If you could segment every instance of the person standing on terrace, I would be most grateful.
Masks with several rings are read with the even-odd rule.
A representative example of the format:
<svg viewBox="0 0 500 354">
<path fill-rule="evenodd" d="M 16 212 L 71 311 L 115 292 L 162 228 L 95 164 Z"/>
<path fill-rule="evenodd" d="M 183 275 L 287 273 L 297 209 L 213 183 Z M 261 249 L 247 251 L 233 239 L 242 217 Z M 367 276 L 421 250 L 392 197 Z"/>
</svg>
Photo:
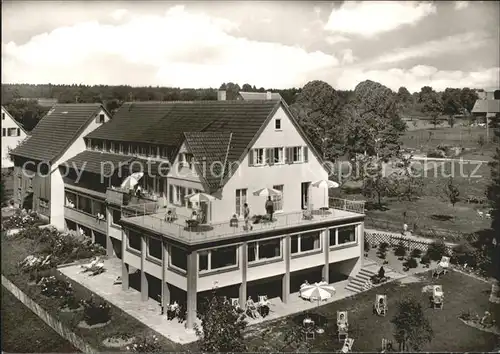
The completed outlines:
<svg viewBox="0 0 500 354">
<path fill-rule="evenodd" d="M 270 221 L 273 221 L 274 208 L 274 204 L 270 196 L 269 196 L 265 204 L 266 213 L 270 216 Z"/>
</svg>

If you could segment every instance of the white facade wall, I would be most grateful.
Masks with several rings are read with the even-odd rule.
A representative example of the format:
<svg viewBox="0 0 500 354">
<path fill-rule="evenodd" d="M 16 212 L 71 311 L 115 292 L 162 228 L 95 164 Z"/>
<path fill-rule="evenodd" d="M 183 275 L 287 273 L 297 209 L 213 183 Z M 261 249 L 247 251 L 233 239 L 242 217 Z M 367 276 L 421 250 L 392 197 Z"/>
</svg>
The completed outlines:
<svg viewBox="0 0 500 354">
<path fill-rule="evenodd" d="M 1 149 L 1 164 L 2 168 L 9 168 L 14 166 L 13 162 L 10 159 L 9 154 L 9 150 L 15 148 L 22 141 L 27 137 L 26 133 L 14 119 L 6 109 L 2 105 L 1 110 L 2 121 L 1 124 L 2 128 Z M 15 129 L 15 133 L 14 136 L 8 136 L 9 129 Z M 19 127 L 19 137 L 17 134 L 17 130 Z M 3 133 L 5 130 L 5 136 Z"/>
<path fill-rule="evenodd" d="M 212 202 L 213 222 L 227 222 L 235 212 L 236 206 L 236 190 L 247 188 L 247 201 L 252 215 L 257 214 L 265 214 L 265 205 L 266 198 L 254 196 L 253 192 L 262 188 L 271 188 L 276 185 L 284 185 L 283 198 L 283 212 L 301 211 L 301 182 L 313 182 L 323 179 L 328 179 L 328 174 L 309 147 L 308 163 L 286 164 L 279 165 L 249 166 L 248 154 L 243 160 L 238 169 L 224 187 L 222 193 L 222 199 Z M 306 142 L 301 136 L 284 110 L 281 106 L 252 147 L 252 149 L 259 148 L 306 146 Z M 315 209 L 324 206 L 328 191 L 326 189 L 311 187 L 309 191 L 310 200 Z M 281 119 L 281 130 L 275 130 L 275 122 L 276 118 Z"/>
</svg>

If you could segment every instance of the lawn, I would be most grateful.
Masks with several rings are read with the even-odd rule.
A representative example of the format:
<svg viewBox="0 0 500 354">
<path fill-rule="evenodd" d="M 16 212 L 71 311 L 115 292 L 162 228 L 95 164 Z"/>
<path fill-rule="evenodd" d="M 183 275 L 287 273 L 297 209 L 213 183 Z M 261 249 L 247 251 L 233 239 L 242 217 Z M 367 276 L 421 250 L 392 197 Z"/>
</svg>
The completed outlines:
<svg viewBox="0 0 500 354">
<path fill-rule="evenodd" d="M 435 282 L 431 281 L 430 273 L 424 273 L 420 282 L 405 284 L 393 282 L 346 299 L 319 307 L 310 313 L 321 315 L 327 322 L 324 334 L 317 335 L 312 344 L 312 351 L 319 352 L 326 351 L 330 352 L 340 349 L 342 345 L 337 341 L 336 328 L 336 311 L 347 310 L 350 325 L 349 336 L 355 339 L 352 351 L 380 351 L 382 338 L 392 339 L 393 327 L 390 321 L 396 312 L 398 301 L 413 296 L 422 304 L 426 316 L 429 320 L 435 335 L 432 341 L 424 347 L 422 351 L 445 352 L 480 351 L 487 352 L 499 346 L 500 340 L 498 336 L 469 327 L 460 321 L 458 317 L 465 311 L 469 310 L 473 313 L 483 314 L 486 309 L 498 313 L 499 305 L 492 306 L 488 300 L 491 285 L 462 274 L 452 271 Z M 298 314 L 278 320 L 272 323 L 264 323 L 255 328 L 251 329 L 252 333 L 248 340 L 250 347 L 258 347 L 265 342 L 258 333 L 262 330 L 267 329 L 271 331 L 275 342 L 281 341 L 279 334 L 295 324 L 303 314 Z M 429 307 L 428 294 L 421 293 L 423 286 L 436 283 L 442 285 L 445 293 L 445 302 L 442 310 L 434 310 Z M 386 317 L 379 317 L 373 314 L 373 303 L 376 294 L 388 294 L 388 313 Z"/>
<path fill-rule="evenodd" d="M 418 199 L 413 201 L 403 200 L 396 198 L 383 198 L 384 209 L 373 208 L 373 201 L 367 205 L 365 225 L 369 228 L 399 232 L 401 231 L 405 220 L 403 215 L 406 211 L 406 222 L 411 230 L 420 236 L 433 237 L 445 237 L 449 241 L 460 239 L 465 234 L 481 230 L 490 227 L 491 220 L 479 217 L 477 210 L 484 211 L 488 210 L 488 204 L 479 204 L 467 203 L 467 197 L 472 196 L 485 198 L 486 189 L 490 179 L 490 167 L 486 164 L 452 162 L 436 163 L 432 162 L 435 166 L 424 173 L 424 182 L 423 195 Z M 454 176 L 453 181 L 460 191 L 460 200 L 454 207 L 450 203 L 445 191 L 449 176 Z M 366 199 L 358 191 L 343 189 L 339 191 L 332 190 L 336 195 L 350 199 Z"/>
<path fill-rule="evenodd" d="M 2 317 L 1 321 L 2 345 L 1 351 L 15 353 L 68 353 L 79 352 L 71 344 L 62 338 L 53 330 L 19 301 L 8 291 L 2 287 Z"/>
<path fill-rule="evenodd" d="M 82 311 L 74 313 L 68 312 L 64 313 L 59 311 L 62 303 L 61 299 L 48 298 L 41 294 L 41 289 L 35 285 L 28 285 L 28 275 L 20 272 L 17 266 L 18 262 L 24 259 L 27 255 L 32 254 L 38 249 L 44 245 L 35 243 L 31 240 L 18 238 L 10 239 L 2 237 L 2 257 L 1 261 L 2 269 L 2 274 L 28 295 L 43 308 L 61 321 L 71 330 L 84 339 L 87 343 L 103 352 L 118 351 L 118 349 L 107 348 L 102 345 L 102 341 L 108 337 L 120 334 L 126 334 L 138 337 L 145 337 L 155 335 L 160 338 L 160 342 L 164 351 L 180 351 L 182 347 L 168 340 L 142 323 L 111 304 L 111 323 L 101 328 L 91 329 L 84 329 L 77 327 L 78 323 L 83 320 L 83 315 Z M 77 283 L 65 277 L 59 272 L 54 269 L 53 274 L 62 279 L 69 281 L 72 285 L 75 295 L 79 299 L 87 299 L 92 295 L 91 291 Z M 94 298 L 99 301 L 105 301 L 95 294 Z M 24 334 L 29 337 L 29 330 Z"/>
</svg>

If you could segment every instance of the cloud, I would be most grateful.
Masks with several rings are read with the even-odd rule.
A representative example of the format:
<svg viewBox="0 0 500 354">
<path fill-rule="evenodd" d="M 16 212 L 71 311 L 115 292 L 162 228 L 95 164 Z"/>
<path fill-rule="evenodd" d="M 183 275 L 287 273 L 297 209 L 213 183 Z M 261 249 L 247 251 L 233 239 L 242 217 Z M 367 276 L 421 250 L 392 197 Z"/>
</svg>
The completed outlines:
<svg viewBox="0 0 500 354">
<path fill-rule="evenodd" d="M 442 54 L 449 54 L 461 51 L 474 49 L 479 47 L 486 43 L 488 37 L 485 33 L 479 32 L 469 32 L 437 39 L 413 46 L 404 48 L 398 48 L 373 60 L 374 63 L 395 63 L 404 61 L 410 59 L 422 57 L 428 58 L 438 56 Z"/>
<path fill-rule="evenodd" d="M 354 34 L 366 37 L 371 37 L 381 33 L 394 30 L 400 26 L 414 24 L 430 14 L 436 13 L 436 7 L 431 3 L 426 2 L 422 3 L 407 1 L 409 2 L 383 1 L 370 1 L 356 2 L 346 1 L 339 8 L 332 10 L 325 29 L 333 32 Z"/>
<path fill-rule="evenodd" d="M 459 10 L 466 9 L 469 5 L 469 1 L 455 1 L 454 8 L 455 10 Z"/>
<path fill-rule="evenodd" d="M 128 10 L 126 9 L 117 9 L 111 13 L 111 17 L 115 20 L 117 21 L 121 20 L 125 16 L 128 14 Z"/>
<path fill-rule="evenodd" d="M 407 70 L 397 68 L 393 68 L 385 70 L 371 70 L 353 69 L 341 70 L 339 75 L 333 82 L 334 87 L 340 89 L 354 89 L 359 82 L 369 79 L 380 83 L 390 88 L 394 91 L 397 91 L 399 87 L 404 86 L 411 92 L 420 91 L 421 87 L 426 86 L 430 86 L 437 90 L 443 90 L 448 87 L 463 87 L 492 89 L 500 86 L 500 67 L 495 67 L 471 72 L 439 70 L 435 67 L 419 65 Z"/>
<path fill-rule="evenodd" d="M 349 41 L 349 38 L 339 35 L 334 35 L 332 36 L 327 36 L 325 39 L 325 40 L 328 44 L 333 45 L 338 43 L 345 42 Z"/>
<path fill-rule="evenodd" d="M 79 23 L 33 37 L 25 44 L 19 45 L 13 42 L 2 43 L 3 82 L 111 84 L 156 85 L 183 87 L 217 87 L 223 82 L 250 82 L 258 86 L 281 88 L 305 84 L 310 77 L 311 72 L 337 66 L 339 62 L 335 56 L 319 51 L 308 51 L 297 46 L 289 46 L 272 42 L 261 42 L 232 35 L 238 24 L 222 18 L 211 17 L 202 13 L 191 13 L 181 6 L 171 7 L 164 15 L 138 15 L 129 13 L 125 22 L 113 25 L 90 22 Z"/>
</svg>

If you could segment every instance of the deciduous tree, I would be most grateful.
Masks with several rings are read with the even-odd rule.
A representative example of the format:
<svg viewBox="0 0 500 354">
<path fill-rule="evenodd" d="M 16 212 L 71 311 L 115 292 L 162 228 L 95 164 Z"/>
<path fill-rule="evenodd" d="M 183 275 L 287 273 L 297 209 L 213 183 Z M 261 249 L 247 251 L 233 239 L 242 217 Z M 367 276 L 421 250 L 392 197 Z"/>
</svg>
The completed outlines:
<svg viewBox="0 0 500 354">
<path fill-rule="evenodd" d="M 419 97 L 419 101 L 422 105 L 422 112 L 431 118 L 431 124 L 433 124 L 435 129 L 442 121 L 438 118 L 443 112 L 444 108 L 442 100 L 439 94 L 432 89 L 432 88 L 428 86 L 424 86 L 421 90 Z"/>
<path fill-rule="evenodd" d="M 431 341 L 434 335 L 430 323 L 426 317 L 422 308 L 421 304 L 412 298 L 407 298 L 399 302 L 397 312 L 391 321 L 394 326 L 394 337 L 398 343 L 400 351 L 410 350 L 413 351 L 419 351 L 425 343 L 427 343 Z"/>
<path fill-rule="evenodd" d="M 244 320 L 241 312 L 236 310 L 226 298 L 221 296 L 214 290 L 209 298 L 207 298 L 203 311 L 200 311 L 199 316 L 201 319 L 201 327 L 195 326 L 196 333 L 200 339 L 200 350 L 203 352 L 243 352 L 247 349 L 244 341 L 243 332 L 247 324 Z"/>
<path fill-rule="evenodd" d="M 460 193 L 458 188 L 454 182 L 453 177 L 450 176 L 448 180 L 447 184 L 445 188 L 445 192 L 448 198 L 448 199 L 454 208 L 455 205 L 459 200 Z"/>
</svg>

